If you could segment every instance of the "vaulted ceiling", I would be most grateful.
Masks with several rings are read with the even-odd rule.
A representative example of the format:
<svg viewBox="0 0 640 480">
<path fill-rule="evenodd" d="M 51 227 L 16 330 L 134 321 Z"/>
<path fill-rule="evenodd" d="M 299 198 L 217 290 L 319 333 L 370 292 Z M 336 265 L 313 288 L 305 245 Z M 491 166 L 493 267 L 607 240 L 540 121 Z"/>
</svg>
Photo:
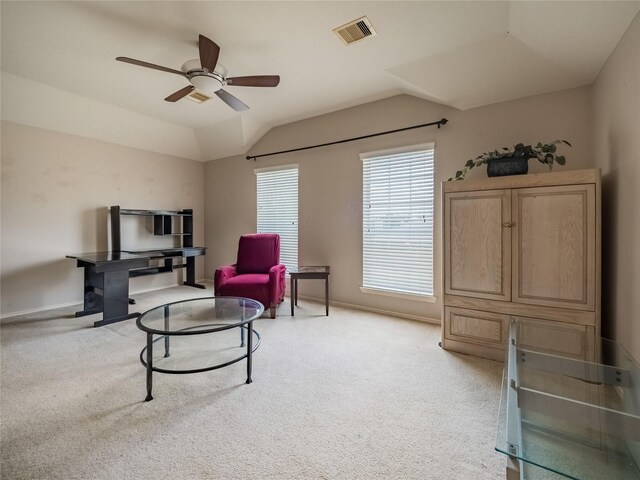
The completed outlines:
<svg viewBox="0 0 640 480">
<path fill-rule="evenodd" d="M 179 1 L 147 2 L 1 2 L 2 118 L 131 145 L 150 132 L 172 132 L 153 142 L 155 150 L 204 161 L 245 152 L 266 130 L 279 125 L 402 93 L 407 93 L 461 110 L 591 83 L 640 8 L 640 1 L 541 2 L 535 1 L 494 2 L 412 1 L 187 2 Z M 115 61 L 115 57 L 126 56 L 179 70 L 184 61 L 198 57 L 198 33 L 213 39 L 221 48 L 219 60 L 232 76 L 275 74 L 282 76 L 277 88 L 224 87 L 251 108 L 237 113 L 216 97 L 199 105 L 186 99 L 171 104 L 162 99 L 188 84 L 184 77 Z M 331 30 L 366 14 L 377 34 L 347 46 Z"/>
</svg>

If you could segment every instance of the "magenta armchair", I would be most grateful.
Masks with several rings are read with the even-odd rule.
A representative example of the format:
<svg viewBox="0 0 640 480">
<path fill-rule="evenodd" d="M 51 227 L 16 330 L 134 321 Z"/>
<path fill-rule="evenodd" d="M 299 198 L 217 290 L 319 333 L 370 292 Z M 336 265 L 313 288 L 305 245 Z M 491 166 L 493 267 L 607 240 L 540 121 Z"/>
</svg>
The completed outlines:
<svg viewBox="0 0 640 480">
<path fill-rule="evenodd" d="M 276 234 L 247 234 L 240 237 L 236 264 L 219 267 L 215 272 L 214 279 L 214 296 L 234 296 L 250 298 L 260 302 L 269 310 L 272 319 L 276 317 L 276 307 L 283 301 L 286 287 L 285 278 L 285 265 L 280 263 L 280 236 Z"/>
</svg>

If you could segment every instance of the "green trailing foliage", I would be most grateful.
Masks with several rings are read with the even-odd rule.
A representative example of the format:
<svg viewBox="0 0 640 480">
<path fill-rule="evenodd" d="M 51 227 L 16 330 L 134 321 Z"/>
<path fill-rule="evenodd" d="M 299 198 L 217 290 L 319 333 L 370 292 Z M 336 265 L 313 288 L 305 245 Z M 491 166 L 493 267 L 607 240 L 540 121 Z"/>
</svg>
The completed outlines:
<svg viewBox="0 0 640 480">
<path fill-rule="evenodd" d="M 563 143 L 571 147 L 571 144 L 565 140 L 556 140 L 547 144 L 538 143 L 534 146 L 518 143 L 511 148 L 503 147 L 499 150 L 489 151 L 477 156 L 475 159 L 471 159 L 467 161 L 462 169 L 457 171 L 454 177 L 449 178 L 448 181 L 457 180 L 463 180 L 468 172 L 474 168 L 485 164 L 492 160 L 506 158 L 537 158 L 541 163 L 547 165 L 551 171 L 554 163 L 564 166 L 566 162 L 565 156 L 556 154 L 557 149 L 556 145 Z"/>
</svg>

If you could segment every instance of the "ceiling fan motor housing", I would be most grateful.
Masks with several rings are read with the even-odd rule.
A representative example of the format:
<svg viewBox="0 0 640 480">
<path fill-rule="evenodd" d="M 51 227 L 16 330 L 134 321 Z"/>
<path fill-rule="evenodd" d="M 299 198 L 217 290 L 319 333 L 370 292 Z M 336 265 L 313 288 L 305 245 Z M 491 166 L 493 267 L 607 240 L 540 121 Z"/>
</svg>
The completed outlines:
<svg viewBox="0 0 640 480">
<path fill-rule="evenodd" d="M 222 88 L 225 84 L 226 68 L 220 64 L 217 64 L 214 72 L 209 72 L 201 67 L 200 60 L 198 59 L 193 59 L 186 62 L 182 65 L 181 70 L 186 74 L 189 81 L 195 88 L 203 93 L 211 95 Z"/>
</svg>

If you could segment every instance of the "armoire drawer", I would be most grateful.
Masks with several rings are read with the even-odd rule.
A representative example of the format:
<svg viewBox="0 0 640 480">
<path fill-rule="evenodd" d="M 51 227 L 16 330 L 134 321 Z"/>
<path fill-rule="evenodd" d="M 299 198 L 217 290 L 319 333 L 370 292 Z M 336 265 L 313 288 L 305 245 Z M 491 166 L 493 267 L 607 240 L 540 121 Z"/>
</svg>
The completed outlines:
<svg viewBox="0 0 640 480">
<path fill-rule="evenodd" d="M 516 341 L 519 348 L 581 360 L 594 361 L 594 348 L 595 334 L 593 326 L 589 326 L 522 317 L 513 317 L 519 321 L 517 337 Z"/>
<path fill-rule="evenodd" d="M 446 349 L 496 360 L 503 361 L 505 353 L 508 333 L 509 316 L 503 314 L 452 307 L 444 307 L 443 338 L 442 346 Z"/>
<path fill-rule="evenodd" d="M 506 343 L 506 339 L 508 335 L 508 329 L 509 315 L 451 307 L 445 307 L 445 337 L 495 346 L 502 346 Z"/>
</svg>

